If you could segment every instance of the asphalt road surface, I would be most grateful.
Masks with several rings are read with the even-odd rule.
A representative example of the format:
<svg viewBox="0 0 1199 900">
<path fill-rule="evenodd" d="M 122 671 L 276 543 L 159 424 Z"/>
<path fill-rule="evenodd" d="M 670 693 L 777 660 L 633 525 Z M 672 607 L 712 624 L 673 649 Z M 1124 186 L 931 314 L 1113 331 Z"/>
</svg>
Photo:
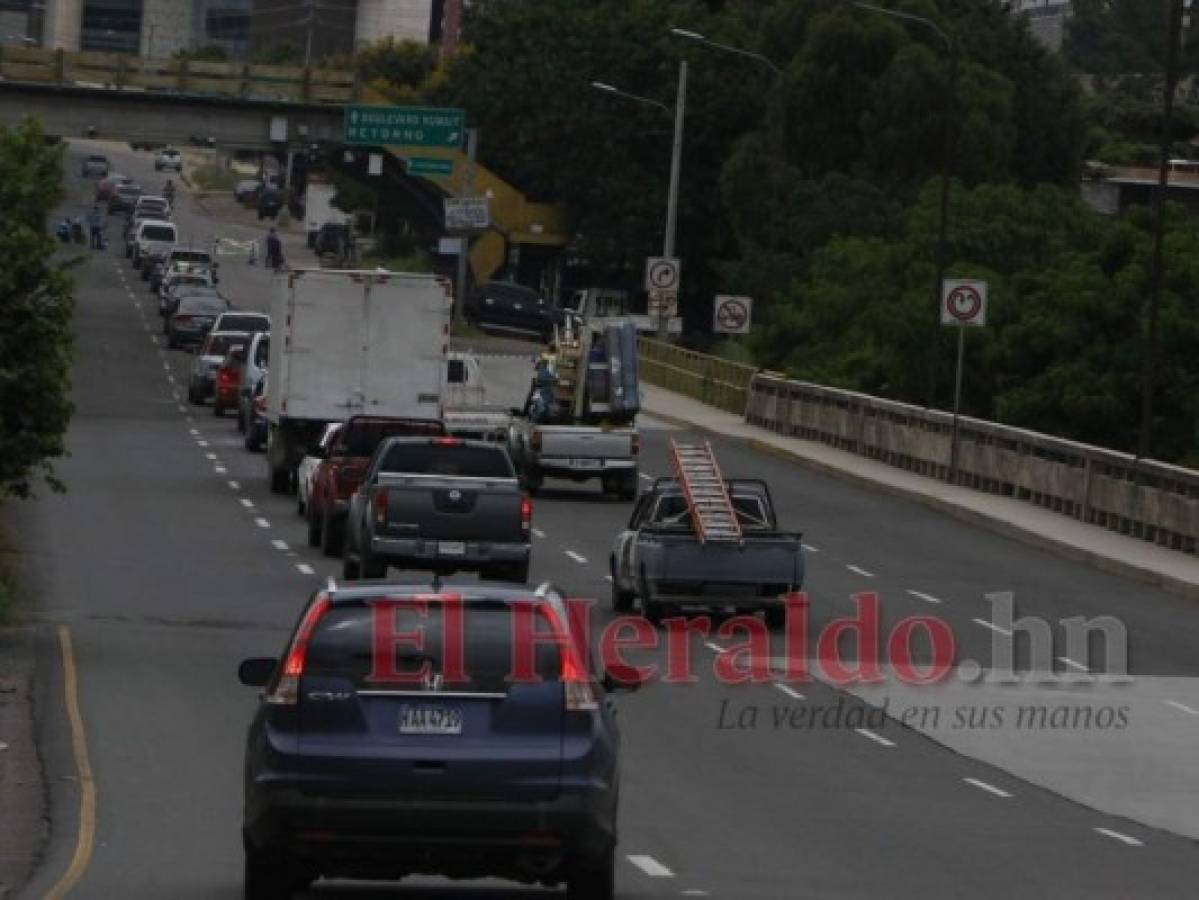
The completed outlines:
<svg viewBox="0 0 1199 900">
<path fill-rule="evenodd" d="M 43 897 L 66 876 L 79 875 L 71 896 L 90 898 L 234 898 L 241 890 L 240 810 L 242 743 L 257 697 L 237 683 L 236 665 L 244 656 L 277 655 L 304 599 L 340 567 L 307 547 L 293 500 L 269 494 L 263 457 L 244 451 L 232 421 L 186 404 L 187 354 L 165 350 L 152 297 L 126 264 L 117 240 L 78 268 L 76 413 L 61 474 L 69 489 L 19 510 L 19 534 L 38 593 L 40 734 L 51 793 L 53 832 L 48 853 L 27 895 Z M 790 728 L 785 723 L 797 708 L 859 702 L 825 684 L 726 686 L 712 676 L 713 651 L 729 641 L 694 642 L 700 677 L 691 685 L 655 684 L 618 700 L 625 739 L 617 893 L 623 898 L 712 897 L 748 900 L 812 897 L 1176 898 L 1194 896 L 1199 880 L 1199 849 L 1188 839 L 1098 811 L 1013 775 L 1015 760 L 982 761 L 885 718 L 871 727 Z M 1196 609 L 1181 599 L 1068 562 L 899 500 L 812 473 L 730 441 L 715 440 L 726 475 L 767 478 L 787 526 L 805 532 L 814 627 L 852 612 L 855 591 L 880 592 L 888 625 L 911 615 L 939 615 L 954 629 L 958 660 L 991 660 L 988 592 L 1014 591 L 1021 612 L 1056 621 L 1069 616 L 1118 615 L 1129 631 L 1133 672 L 1192 677 L 1199 665 Z M 600 598 L 599 622 L 610 618 L 607 554 L 631 507 L 601 498 L 597 487 L 553 483 L 536 502 L 534 581 L 555 580 L 573 596 Z M 397 885 L 317 884 L 311 897 L 530 898 L 552 894 L 505 885 L 417 879 Z M 221 285 L 239 307 L 266 310 L 272 276 L 261 268 L 226 262 Z M 644 421 L 643 472 L 664 475 L 670 426 Z M 223 231 L 181 194 L 177 218 L 185 235 L 203 241 Z M 64 674 L 74 665 L 87 754 L 72 736 Z M 150 154 L 114 153 L 118 168 L 156 187 Z M 77 149 L 67 165 L 70 208 L 84 210 L 90 187 L 77 178 Z M 1099 762 L 1080 758 L 1075 778 L 1119 780 Z M 1199 738 L 1199 711 L 1181 700 L 1176 723 Z M 79 805 L 94 785 L 95 826 Z M 64 670 L 63 637 L 72 649 Z"/>
</svg>

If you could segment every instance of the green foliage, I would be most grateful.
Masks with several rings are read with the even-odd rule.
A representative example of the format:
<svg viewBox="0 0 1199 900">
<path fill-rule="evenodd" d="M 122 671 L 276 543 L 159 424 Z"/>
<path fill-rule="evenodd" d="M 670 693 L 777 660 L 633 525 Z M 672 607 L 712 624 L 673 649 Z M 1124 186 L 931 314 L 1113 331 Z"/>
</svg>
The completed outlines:
<svg viewBox="0 0 1199 900">
<path fill-rule="evenodd" d="M 229 52 L 221 45 L 212 44 L 203 46 L 191 51 L 185 50 L 176 51 L 172 56 L 177 59 L 190 59 L 200 61 L 211 61 L 218 62 L 229 61 Z"/>
<path fill-rule="evenodd" d="M 296 40 L 284 39 L 260 48 L 254 52 L 251 59 L 253 63 L 265 65 L 279 65 L 298 66 L 303 64 L 304 58 L 304 49 Z"/>
<path fill-rule="evenodd" d="M 29 497 L 39 476 L 56 489 L 62 489 L 50 461 L 65 454 L 64 438 L 72 410 L 68 397 L 72 351 L 71 320 L 73 309 L 72 284 L 62 268 L 53 262 L 55 243 L 48 233 L 48 217 L 58 201 L 62 174 L 62 146 L 48 144 L 37 124 L 31 121 L 15 127 L 0 127 L 0 237 L 0 257 L 7 261 L 0 269 L 0 496 Z"/>
<path fill-rule="evenodd" d="M 1082 71 L 1097 74 L 1161 73 L 1165 65 L 1169 0 L 1073 0 L 1071 16 L 1067 24 L 1064 51 L 1072 64 Z M 1194 29 L 1184 30 L 1179 61 L 1183 73 L 1192 73 L 1199 70 L 1199 36 Z"/>
<path fill-rule="evenodd" d="M 213 191 L 231 191 L 242 178 L 237 172 L 217 165 L 210 164 L 198 167 L 189 176 L 192 182 L 202 190 Z"/>
</svg>

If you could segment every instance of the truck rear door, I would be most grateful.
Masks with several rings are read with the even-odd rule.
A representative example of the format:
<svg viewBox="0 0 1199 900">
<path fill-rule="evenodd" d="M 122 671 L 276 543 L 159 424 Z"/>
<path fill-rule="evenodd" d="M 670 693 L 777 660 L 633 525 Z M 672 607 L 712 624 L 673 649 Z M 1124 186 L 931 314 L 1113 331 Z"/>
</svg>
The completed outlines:
<svg viewBox="0 0 1199 900">
<path fill-rule="evenodd" d="M 540 441 L 541 445 L 540 456 L 545 457 L 596 460 L 604 459 L 629 459 L 632 455 L 632 432 L 626 429 L 606 431 L 598 428 L 563 426 L 542 426 L 537 429 L 541 435 Z"/>
<path fill-rule="evenodd" d="M 435 277 L 389 273 L 367 275 L 365 287 L 366 312 L 360 337 L 363 355 L 363 412 L 370 415 L 440 418 L 449 337 L 449 297 L 445 283 Z"/>
<path fill-rule="evenodd" d="M 283 333 L 272 345 L 272 412 L 295 419 L 319 419 L 342 418 L 361 410 L 364 402 L 361 361 L 362 357 L 364 286 L 342 272 L 301 271 L 290 276 L 291 286 L 282 323 L 273 315 L 272 324 Z"/>
</svg>

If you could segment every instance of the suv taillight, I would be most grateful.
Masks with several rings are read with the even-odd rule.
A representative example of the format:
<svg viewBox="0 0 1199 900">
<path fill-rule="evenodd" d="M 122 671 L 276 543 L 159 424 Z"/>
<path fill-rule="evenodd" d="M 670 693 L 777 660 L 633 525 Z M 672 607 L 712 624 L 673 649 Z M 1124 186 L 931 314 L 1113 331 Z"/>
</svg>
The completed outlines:
<svg viewBox="0 0 1199 900">
<path fill-rule="evenodd" d="M 289 648 L 279 675 L 278 681 L 265 697 L 266 702 L 276 705 L 296 705 L 298 698 L 299 680 L 304 671 L 308 648 L 312 635 L 320 621 L 330 608 L 330 600 L 327 594 L 320 594 L 308 610 L 301 621 Z"/>
<path fill-rule="evenodd" d="M 530 437 L 530 445 L 534 451 L 540 452 L 542 445 L 542 434 L 540 430 L 534 430 Z"/>
<path fill-rule="evenodd" d="M 222 387 L 229 388 L 236 386 L 237 379 L 235 369 L 222 367 L 218 372 L 217 378 Z"/>
<path fill-rule="evenodd" d="M 521 528 L 526 537 L 530 534 L 533 509 L 533 504 L 532 499 L 528 496 L 522 496 L 520 506 Z"/>
<path fill-rule="evenodd" d="M 376 525 L 384 525 L 387 519 L 388 507 L 388 490 L 384 487 L 379 487 L 371 499 Z"/>
<path fill-rule="evenodd" d="M 634 431 L 631 436 L 631 453 L 635 456 L 639 454 L 640 446 L 640 436 L 639 432 Z"/>
<path fill-rule="evenodd" d="M 573 637 L 559 617 L 555 609 L 547 605 L 537 607 L 549 622 L 552 631 L 563 638 L 559 642 L 561 658 L 560 680 L 563 684 L 564 698 L 564 709 L 569 712 L 594 712 L 598 710 L 598 701 L 590 678 Z"/>
</svg>

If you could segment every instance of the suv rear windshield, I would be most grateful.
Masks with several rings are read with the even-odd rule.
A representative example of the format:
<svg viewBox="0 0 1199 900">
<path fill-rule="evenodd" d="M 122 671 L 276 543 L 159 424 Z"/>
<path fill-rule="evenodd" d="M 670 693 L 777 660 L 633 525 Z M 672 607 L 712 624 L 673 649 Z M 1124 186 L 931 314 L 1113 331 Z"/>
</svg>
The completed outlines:
<svg viewBox="0 0 1199 900">
<path fill-rule="evenodd" d="M 87 158 L 87 162 L 107 163 L 107 158 L 102 155 L 89 155 Z"/>
<path fill-rule="evenodd" d="M 240 315 L 226 315 L 222 320 L 221 325 L 222 329 L 237 330 L 248 330 L 252 331 L 265 330 L 269 327 L 269 318 L 259 314 L 244 314 Z"/>
<path fill-rule="evenodd" d="M 220 333 L 208 336 L 208 344 L 204 355 L 219 356 L 225 356 L 231 347 L 238 345 L 244 346 L 248 339 L 248 335 Z"/>
<path fill-rule="evenodd" d="M 166 225 L 146 225 L 142 231 L 142 236 L 145 240 L 161 242 L 173 242 L 177 236 L 174 228 Z"/>
<path fill-rule="evenodd" d="M 514 473 L 510 460 L 506 452 L 499 447 L 458 444 L 439 444 L 430 442 L 397 443 L 387 451 L 378 471 L 392 473 L 437 475 L 453 477 L 512 478 Z"/>
<path fill-rule="evenodd" d="M 368 422 L 355 421 L 348 424 L 343 430 L 338 442 L 339 447 L 344 447 L 344 455 L 358 457 L 371 457 L 383 439 L 390 437 L 407 436 L 439 436 L 445 433 L 443 423 L 435 421 L 423 422 L 414 420 L 405 422 Z"/>
<path fill-rule="evenodd" d="M 199 263 L 209 264 L 211 261 L 211 256 L 207 251 L 184 250 L 177 250 L 172 253 L 171 258 L 172 263 L 180 262 Z"/>
<path fill-rule="evenodd" d="M 338 605 L 323 617 L 309 644 L 304 677 L 345 678 L 359 688 L 421 690 L 420 683 L 370 681 L 374 649 L 374 609 L 365 601 L 348 606 Z M 462 638 L 464 682 L 447 680 L 440 686 L 443 691 L 481 691 L 505 694 L 519 659 L 513 651 L 515 605 L 522 601 L 470 601 L 465 601 L 462 610 Z M 419 648 L 411 641 L 394 645 L 394 671 L 415 676 L 428 661 L 431 673 L 446 675 L 443 661 L 445 608 L 440 602 L 429 602 L 427 616 L 422 616 L 417 607 L 398 602 L 394 611 L 395 633 L 410 631 L 421 633 L 424 645 Z M 560 648 L 549 641 L 538 641 L 531 650 L 535 675 L 542 681 L 558 681 L 561 669 Z M 531 626 L 538 632 L 549 632 L 548 624 L 536 620 Z"/>
<path fill-rule="evenodd" d="M 207 296 L 186 296 L 180 302 L 178 311 L 189 314 L 218 315 L 225 311 L 225 305 L 223 301 Z"/>
</svg>

